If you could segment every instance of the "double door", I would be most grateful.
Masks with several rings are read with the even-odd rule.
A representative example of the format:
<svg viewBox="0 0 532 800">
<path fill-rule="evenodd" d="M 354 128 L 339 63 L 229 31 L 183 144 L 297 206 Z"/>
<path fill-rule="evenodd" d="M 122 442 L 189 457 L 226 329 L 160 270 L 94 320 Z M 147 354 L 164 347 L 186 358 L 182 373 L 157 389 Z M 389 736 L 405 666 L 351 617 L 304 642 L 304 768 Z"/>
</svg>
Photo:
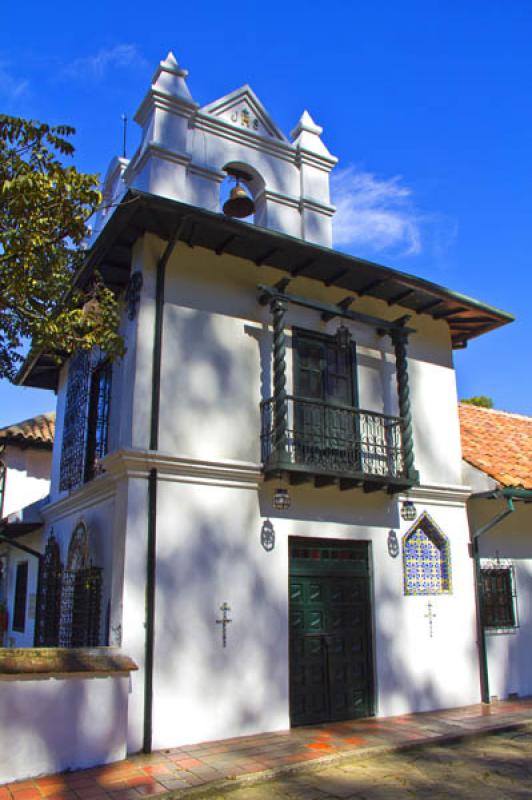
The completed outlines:
<svg viewBox="0 0 532 800">
<path fill-rule="evenodd" d="M 290 705 L 292 725 L 319 723 L 364 717 L 373 714 L 373 679 L 371 633 L 369 556 L 368 543 L 305 539 L 292 539 L 290 545 Z"/>
</svg>

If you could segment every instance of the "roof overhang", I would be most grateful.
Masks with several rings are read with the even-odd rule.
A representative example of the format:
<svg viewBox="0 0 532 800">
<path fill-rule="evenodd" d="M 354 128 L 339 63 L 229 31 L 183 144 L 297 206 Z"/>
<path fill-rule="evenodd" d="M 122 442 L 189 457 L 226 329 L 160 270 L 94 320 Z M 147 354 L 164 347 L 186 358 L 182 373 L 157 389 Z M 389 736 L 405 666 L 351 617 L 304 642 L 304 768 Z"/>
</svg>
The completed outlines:
<svg viewBox="0 0 532 800">
<path fill-rule="evenodd" d="M 118 291 L 125 287 L 129 278 L 132 246 L 147 231 L 168 242 L 179 231 L 179 238 L 191 247 L 204 247 L 220 255 L 226 253 L 252 262 L 258 266 L 266 265 L 277 268 L 293 278 L 301 276 L 321 282 L 326 286 L 336 286 L 358 296 L 370 296 L 411 313 L 428 315 L 436 320 L 443 320 L 449 325 L 453 348 L 462 348 L 473 338 L 513 321 L 513 315 L 428 281 L 388 267 L 293 237 L 166 198 L 130 189 L 115 210 L 91 249 L 78 276 L 79 285 L 86 285 L 97 268 L 108 286 Z M 29 356 L 17 377 L 18 384 L 56 390 L 60 359 L 43 352 Z"/>
<path fill-rule="evenodd" d="M 35 439 L 22 435 L 4 436 L 0 437 L 0 453 L 4 446 L 9 446 L 16 447 L 22 450 L 30 449 L 46 450 L 51 451 L 53 448 L 53 442 L 48 442 L 41 439 Z"/>
<path fill-rule="evenodd" d="M 14 540 L 33 532 L 43 527 L 43 521 L 27 522 L 18 522 L 20 521 L 10 522 L 5 519 L 0 521 L 0 533 L 7 539 Z"/>
</svg>

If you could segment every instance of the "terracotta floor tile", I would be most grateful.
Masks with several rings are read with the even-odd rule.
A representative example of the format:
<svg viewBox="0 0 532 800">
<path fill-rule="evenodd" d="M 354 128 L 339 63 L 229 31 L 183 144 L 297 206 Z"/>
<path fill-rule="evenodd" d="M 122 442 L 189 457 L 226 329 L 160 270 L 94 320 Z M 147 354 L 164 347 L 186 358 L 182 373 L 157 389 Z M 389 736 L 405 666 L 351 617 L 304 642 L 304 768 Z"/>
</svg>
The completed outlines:
<svg viewBox="0 0 532 800">
<path fill-rule="evenodd" d="M 171 768 L 165 764 L 154 764 L 142 768 L 142 772 L 148 775 L 154 776 L 163 775 L 167 775 L 171 773 Z"/>
<path fill-rule="evenodd" d="M 135 775 L 126 779 L 125 783 L 128 788 L 136 788 L 142 786 L 152 786 L 156 784 L 156 782 L 151 776 L 143 775 Z"/>
<path fill-rule="evenodd" d="M 359 736 L 351 736 L 349 737 L 348 737 L 343 740 L 346 744 L 359 746 L 367 743 L 367 739 L 364 738 Z"/>
<path fill-rule="evenodd" d="M 22 781 L 15 782 L 8 784 L 9 790 L 14 794 L 24 790 L 32 789 L 36 788 L 34 782 L 30 780 Z"/>
<path fill-rule="evenodd" d="M 18 790 L 14 794 L 15 800 L 38 800 L 42 797 L 38 789 L 34 787 L 29 788 Z"/>
<path fill-rule="evenodd" d="M 97 778 L 94 776 L 87 776 L 82 773 L 77 773 L 77 774 L 65 776 L 64 786 L 68 790 L 73 789 L 75 790 L 97 786 Z"/>
<path fill-rule="evenodd" d="M 128 785 L 126 781 L 122 779 L 109 782 L 102 784 L 101 790 L 105 791 L 111 795 L 115 798 L 117 793 L 128 788 Z"/>
<path fill-rule="evenodd" d="M 333 749 L 330 745 L 323 742 L 314 742 L 307 745 L 308 748 L 313 750 L 326 751 L 332 751 Z"/>
<path fill-rule="evenodd" d="M 66 787 L 65 783 L 58 783 L 54 784 L 50 784 L 38 787 L 42 797 L 47 798 L 54 796 L 63 791 L 68 791 L 71 789 Z"/>
<path fill-rule="evenodd" d="M 136 788 L 137 795 L 140 796 L 152 795 L 161 794 L 167 792 L 167 790 L 162 784 L 156 783 L 150 786 L 140 786 Z"/>
<path fill-rule="evenodd" d="M 191 758 L 186 758 L 184 759 L 179 759 L 174 762 L 178 767 L 184 769 L 188 769 L 194 767 L 201 766 L 203 762 L 197 759 Z"/>
<path fill-rule="evenodd" d="M 208 780 L 190 773 L 185 779 L 189 787 L 190 786 L 196 786 L 205 785 L 208 781 Z"/>
<path fill-rule="evenodd" d="M 77 800 L 77 794 L 73 791 L 61 791 L 56 794 L 50 795 L 46 800 Z"/>
<path fill-rule="evenodd" d="M 138 800 L 139 796 L 136 789 L 132 788 L 123 788 L 119 791 L 113 792 L 112 796 L 112 800 Z"/>
<path fill-rule="evenodd" d="M 96 784 L 92 787 L 88 787 L 81 790 L 77 790 L 77 794 L 85 800 L 99 800 L 103 797 L 109 798 L 110 794 L 102 787 Z"/>
<path fill-rule="evenodd" d="M 65 783 L 65 776 L 57 774 L 36 778 L 34 782 L 41 790 L 43 787 L 52 786 L 63 786 Z"/>
</svg>

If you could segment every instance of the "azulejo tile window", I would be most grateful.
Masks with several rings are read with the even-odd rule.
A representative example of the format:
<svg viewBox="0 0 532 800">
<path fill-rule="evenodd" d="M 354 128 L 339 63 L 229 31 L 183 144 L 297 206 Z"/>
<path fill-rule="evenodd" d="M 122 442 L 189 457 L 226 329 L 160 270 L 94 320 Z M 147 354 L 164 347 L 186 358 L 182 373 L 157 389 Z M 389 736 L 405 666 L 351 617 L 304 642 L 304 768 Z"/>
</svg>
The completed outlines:
<svg viewBox="0 0 532 800">
<path fill-rule="evenodd" d="M 404 592 L 408 595 L 434 595 L 448 593 L 452 591 L 450 545 L 446 537 L 428 513 L 424 512 L 405 535 L 403 541 L 403 556 Z"/>
</svg>

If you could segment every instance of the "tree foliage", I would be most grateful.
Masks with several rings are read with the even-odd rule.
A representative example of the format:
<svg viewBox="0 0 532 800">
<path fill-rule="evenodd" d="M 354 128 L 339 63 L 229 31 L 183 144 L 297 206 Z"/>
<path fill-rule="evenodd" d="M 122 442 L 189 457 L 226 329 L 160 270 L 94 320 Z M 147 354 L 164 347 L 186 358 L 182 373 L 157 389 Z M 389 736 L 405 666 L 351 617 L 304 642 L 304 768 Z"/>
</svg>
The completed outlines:
<svg viewBox="0 0 532 800">
<path fill-rule="evenodd" d="M 123 352 L 123 342 L 118 333 L 119 307 L 116 298 L 97 276 L 89 287 L 81 288 L 75 284 L 75 277 L 85 255 L 84 244 L 89 233 L 88 221 L 101 201 L 97 176 L 83 173 L 63 161 L 74 154 L 74 148 L 69 139 L 76 131 L 68 126 L 51 127 L 42 123 L 0 115 L 0 377 L 14 378 L 29 340 L 34 351 L 45 351 L 56 356 L 98 346 L 112 357 Z"/>
<path fill-rule="evenodd" d="M 474 396 L 470 398 L 460 400 L 461 403 L 469 404 L 489 409 L 493 408 L 493 402 L 492 398 L 488 396 L 481 395 L 479 396 Z"/>
</svg>

